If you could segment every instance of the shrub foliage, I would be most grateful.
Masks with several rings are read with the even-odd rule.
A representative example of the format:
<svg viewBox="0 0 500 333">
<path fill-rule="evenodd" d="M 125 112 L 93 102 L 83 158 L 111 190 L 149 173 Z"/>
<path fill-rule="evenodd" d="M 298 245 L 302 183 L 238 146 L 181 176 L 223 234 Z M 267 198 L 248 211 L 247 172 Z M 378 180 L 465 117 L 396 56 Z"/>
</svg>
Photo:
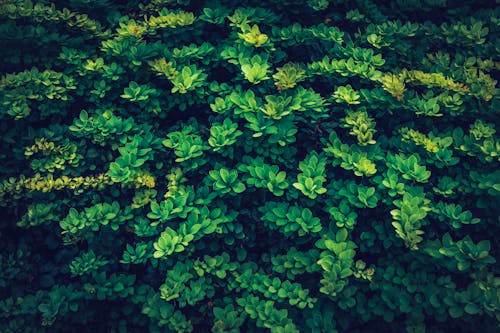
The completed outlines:
<svg viewBox="0 0 500 333">
<path fill-rule="evenodd" d="M 115 2 L 111 0 L 29 1 L 0 0 L 1 70 L 0 89 L 0 332 L 326 332 L 461 332 L 494 331 L 500 318 L 500 284 L 495 237 L 499 234 L 500 146 L 498 127 L 499 7 L 486 1 L 404 0 L 389 1 L 361 0 L 198 1 L 166 0 Z"/>
</svg>

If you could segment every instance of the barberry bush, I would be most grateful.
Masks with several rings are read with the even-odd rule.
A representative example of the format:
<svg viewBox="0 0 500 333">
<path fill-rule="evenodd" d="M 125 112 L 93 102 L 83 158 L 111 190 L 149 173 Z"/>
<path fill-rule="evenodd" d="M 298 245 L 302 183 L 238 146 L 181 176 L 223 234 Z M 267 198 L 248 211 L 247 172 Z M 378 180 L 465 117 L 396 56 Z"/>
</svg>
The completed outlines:
<svg viewBox="0 0 500 333">
<path fill-rule="evenodd" d="M 400 0 L 271 0 L 267 1 L 109 0 L 29 1 L 1 0 L 0 11 L 0 332 L 21 332 L 315 332 L 497 332 L 500 315 L 500 282 L 495 239 L 499 236 L 500 179 L 499 96 L 498 92 L 500 8 L 494 1 Z"/>
</svg>

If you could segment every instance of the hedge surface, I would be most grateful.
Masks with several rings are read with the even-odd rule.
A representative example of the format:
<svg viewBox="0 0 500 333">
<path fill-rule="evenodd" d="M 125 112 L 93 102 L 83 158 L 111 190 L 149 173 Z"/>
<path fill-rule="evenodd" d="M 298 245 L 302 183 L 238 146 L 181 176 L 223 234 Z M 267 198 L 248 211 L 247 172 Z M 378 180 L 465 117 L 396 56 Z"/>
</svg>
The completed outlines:
<svg viewBox="0 0 500 333">
<path fill-rule="evenodd" d="M 0 1 L 0 312 L 0 332 L 349 332 L 497 332 L 500 315 L 500 282 L 495 241 L 499 233 L 500 158 L 498 77 L 500 40 L 500 7 L 489 1 L 403 0 L 392 1 L 354 0 L 205 1 L 165 0 L 116 2 L 111 0 L 29 1 Z"/>
</svg>

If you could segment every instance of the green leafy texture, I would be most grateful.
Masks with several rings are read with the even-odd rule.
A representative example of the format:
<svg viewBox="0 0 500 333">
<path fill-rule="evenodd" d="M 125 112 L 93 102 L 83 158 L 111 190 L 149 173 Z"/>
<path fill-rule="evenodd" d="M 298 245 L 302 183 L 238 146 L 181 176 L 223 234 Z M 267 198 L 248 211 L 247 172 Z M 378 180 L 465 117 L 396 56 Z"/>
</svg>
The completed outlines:
<svg viewBox="0 0 500 333">
<path fill-rule="evenodd" d="M 247 24 L 243 24 L 242 26 L 241 24 L 242 33 L 238 33 L 238 36 L 242 39 L 247 43 L 252 45 L 258 48 L 264 45 L 268 42 L 269 37 L 265 34 L 261 33 L 259 28 L 256 24 L 251 27 Z"/>
<path fill-rule="evenodd" d="M 213 186 L 214 190 L 222 193 L 227 193 L 232 191 L 237 194 L 241 193 L 246 190 L 245 184 L 238 180 L 238 174 L 237 170 L 229 170 L 222 168 L 218 170 L 211 170 L 209 173 L 210 178 L 214 180 Z"/>
<path fill-rule="evenodd" d="M 215 307 L 213 309 L 213 313 L 215 318 L 214 323 L 211 330 L 214 333 L 235 333 L 240 332 L 240 328 L 244 322 L 246 318 L 246 313 L 239 313 L 231 303 L 223 308 Z"/>
<path fill-rule="evenodd" d="M 326 181 L 325 174 L 326 176 L 325 168 L 327 163 L 326 159 L 322 156 L 318 156 L 317 152 L 313 152 L 306 157 L 303 161 L 299 163 L 299 169 L 303 172 L 298 175 L 298 181 L 292 185 L 299 190 L 305 195 L 311 199 L 315 199 L 319 195 L 326 193 L 327 189 L 323 187 L 323 183 Z"/>
<path fill-rule="evenodd" d="M 391 214 L 394 220 L 392 223 L 398 236 L 404 240 L 406 245 L 411 249 L 415 250 L 418 249 L 418 245 L 416 245 L 422 241 L 421 235 L 425 232 L 419 229 L 422 225 L 422 221 L 427 216 L 427 212 L 431 209 L 425 204 L 429 204 L 429 200 L 425 198 L 423 193 L 418 193 L 415 195 L 410 192 L 405 192 L 401 200 L 395 200 L 394 205 L 399 208 L 391 211 Z"/>
<path fill-rule="evenodd" d="M 183 242 L 183 238 L 177 234 L 174 230 L 169 227 L 167 227 L 161 234 L 157 242 L 153 244 L 156 251 L 152 254 L 154 258 L 161 258 L 169 255 L 175 252 L 179 252 L 183 251 L 185 247 L 182 243 Z M 187 241 L 185 242 L 187 246 Z"/>
<path fill-rule="evenodd" d="M 150 89 L 148 85 L 140 85 L 137 83 L 133 81 L 129 82 L 129 86 L 124 89 L 124 93 L 121 96 L 122 98 L 127 99 L 133 102 L 139 102 L 148 100 L 151 94 L 155 94 L 156 90 L 151 88 Z"/>
<path fill-rule="evenodd" d="M 407 157 L 402 154 L 396 155 L 389 155 L 387 159 L 387 165 L 393 169 L 399 172 L 403 178 L 407 180 L 411 180 L 423 183 L 427 182 L 431 175 L 430 171 L 426 170 L 425 166 L 418 164 L 420 158 L 418 154 L 413 154 Z"/>
<path fill-rule="evenodd" d="M 180 131 L 170 132 L 165 140 L 162 141 L 163 145 L 168 148 L 173 149 L 176 156 L 175 162 L 181 163 L 192 159 L 196 159 L 204 154 L 202 152 L 208 148 L 204 140 L 197 133 L 195 127 L 191 126 L 186 126 Z M 202 161 L 200 162 L 192 162 L 192 167 L 196 168 L 201 163 L 205 163 Z"/>
<path fill-rule="evenodd" d="M 273 202 L 268 202 L 266 205 L 259 208 L 260 212 L 264 213 L 261 219 L 273 229 L 278 228 L 286 235 L 289 235 L 293 232 L 297 232 L 299 236 L 304 236 L 311 232 L 316 234 L 322 230 L 322 226 L 319 217 L 314 217 L 310 209 L 297 206 L 289 206 L 285 204 Z"/>
<path fill-rule="evenodd" d="M 372 150 L 364 151 L 354 145 L 350 146 L 341 142 L 336 132 L 332 132 L 329 136 L 329 140 L 323 150 L 326 152 L 327 156 L 331 156 L 334 157 L 332 164 L 335 166 L 339 165 L 346 170 L 352 170 L 356 176 L 369 176 L 374 175 L 377 171 L 376 166 L 372 159 L 380 159 L 380 156 L 376 150 Z"/>
<path fill-rule="evenodd" d="M 102 266 L 104 266 L 110 262 L 104 259 L 100 256 L 96 257 L 95 252 L 91 250 L 83 254 L 79 257 L 76 257 L 69 265 L 70 273 L 71 271 L 72 276 L 77 276 L 86 274 L 90 272 L 98 270 Z"/>
<path fill-rule="evenodd" d="M 344 123 L 343 127 L 350 129 L 349 134 L 356 136 L 359 145 L 364 146 L 370 144 L 374 144 L 377 142 L 373 138 L 374 133 L 376 132 L 375 127 L 375 123 L 373 122 L 373 118 L 369 117 L 365 111 L 357 111 L 355 112 L 348 112 L 347 116 L 343 119 Z"/>
<path fill-rule="evenodd" d="M 248 161 L 249 164 L 239 164 L 238 170 L 245 172 L 246 176 L 244 178 L 248 185 L 258 188 L 264 188 L 268 190 L 276 196 L 282 196 L 285 192 L 284 190 L 288 188 L 289 184 L 286 180 L 286 171 L 280 171 L 278 165 L 270 165 L 263 163 L 260 159 L 252 160 L 247 158 L 244 162 Z"/>
<path fill-rule="evenodd" d="M 338 87 L 332 95 L 332 96 L 337 103 L 345 103 L 349 105 L 353 105 L 360 104 L 359 100 L 360 96 L 350 85 L 345 85 L 347 86 L 342 86 Z"/>
<path fill-rule="evenodd" d="M 254 84 L 258 84 L 262 81 L 267 80 L 270 78 L 267 74 L 270 67 L 266 60 L 262 59 L 260 56 L 256 55 L 248 59 L 249 58 L 245 58 L 241 60 L 241 70 L 245 78 L 250 82 Z"/>
<path fill-rule="evenodd" d="M 446 265 L 453 267 L 460 271 L 470 270 L 471 268 L 480 270 L 488 265 L 496 263 L 496 259 L 489 255 L 492 246 L 488 240 L 479 241 L 476 245 L 468 235 L 455 243 L 448 232 L 443 237 L 441 242 L 438 240 L 429 244 L 425 251 L 432 256 L 447 262 Z M 453 264 L 448 261 L 453 259 Z"/>
<path fill-rule="evenodd" d="M 233 145 L 236 142 L 237 138 L 243 134 L 242 130 L 238 130 L 238 124 L 233 122 L 228 118 L 226 118 L 223 123 L 217 123 L 212 125 L 210 129 L 210 136 L 208 140 L 208 144 L 212 147 L 214 151 L 219 152 L 219 151 L 223 154 L 228 151 L 224 147 Z"/>
<path fill-rule="evenodd" d="M 500 188 L 500 142 L 498 134 L 498 9 L 489 2 L 429 0 L 360 1 L 296 0 L 195 2 L 187 0 L 121 1 L 108 0 L 32 1 L 4 0 L 0 2 L 0 202 L 0 332 L 330 332 L 496 332 L 500 318 L 497 238 Z"/>
<path fill-rule="evenodd" d="M 306 72 L 304 68 L 300 64 L 294 63 L 286 63 L 281 67 L 277 69 L 276 73 L 272 76 L 275 82 L 274 83 L 277 89 L 280 91 L 293 88 L 299 83 L 305 80 L 307 76 L 306 77 Z"/>
<path fill-rule="evenodd" d="M 196 68 L 197 67 L 193 65 L 184 67 L 179 71 L 177 75 L 172 78 L 171 81 L 173 85 L 172 92 L 174 93 L 178 92 L 184 94 L 197 88 L 201 87 L 204 83 L 207 76 L 203 71 Z"/>
<path fill-rule="evenodd" d="M 258 327 L 264 327 L 270 329 L 271 332 L 290 332 L 294 333 L 299 332 L 294 324 L 288 317 L 288 311 L 285 309 L 279 310 L 275 308 L 273 301 L 265 301 L 261 300 L 256 296 L 248 296 L 245 298 L 241 298 L 237 299 L 237 304 L 243 308 L 250 318 L 255 319 Z"/>
</svg>

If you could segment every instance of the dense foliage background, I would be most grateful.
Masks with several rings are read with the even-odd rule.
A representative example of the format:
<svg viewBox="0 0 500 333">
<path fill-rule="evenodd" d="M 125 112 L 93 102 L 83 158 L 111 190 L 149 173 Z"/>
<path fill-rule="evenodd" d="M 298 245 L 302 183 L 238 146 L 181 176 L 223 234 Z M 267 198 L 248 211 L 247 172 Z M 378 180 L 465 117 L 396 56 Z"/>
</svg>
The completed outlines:
<svg viewBox="0 0 500 333">
<path fill-rule="evenodd" d="M 111 0 L 27 1 L 1 0 L 0 5 L 0 207 L 0 332 L 13 332 L 383 332 L 498 332 L 500 284 L 495 237 L 499 233 L 500 149 L 498 129 L 499 94 L 496 86 L 499 67 L 499 5 L 484 1 L 408 0 L 389 1 L 355 0 L 204 1 L 166 0 L 117 2 Z"/>
</svg>

